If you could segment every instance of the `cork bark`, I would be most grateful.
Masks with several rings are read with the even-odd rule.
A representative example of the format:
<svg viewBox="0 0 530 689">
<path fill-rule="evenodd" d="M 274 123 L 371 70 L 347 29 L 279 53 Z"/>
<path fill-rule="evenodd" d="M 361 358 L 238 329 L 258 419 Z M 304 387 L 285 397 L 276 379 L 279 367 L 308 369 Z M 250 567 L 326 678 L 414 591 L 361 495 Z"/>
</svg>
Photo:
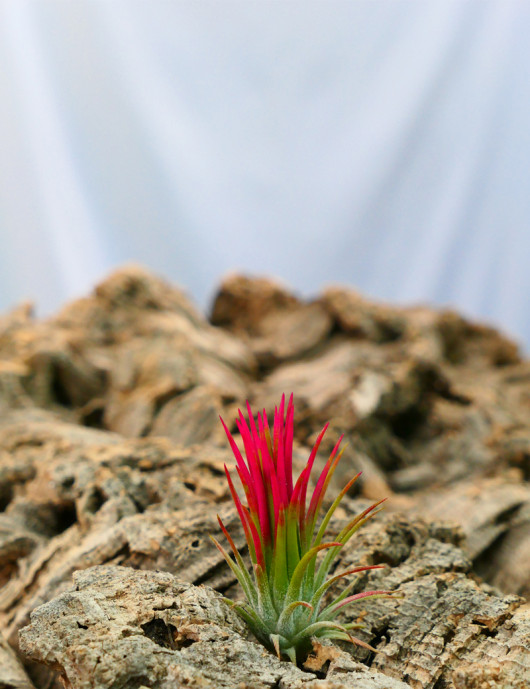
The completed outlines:
<svg viewBox="0 0 530 689">
<path fill-rule="evenodd" d="M 291 687 L 383 689 L 522 689 L 530 685 L 530 464 L 530 365 L 508 339 L 491 328 L 471 323 L 457 314 L 421 307 L 400 309 L 374 303 L 349 290 L 334 287 L 307 303 L 275 281 L 234 276 L 222 283 L 208 321 L 180 290 L 134 266 L 111 275 L 90 294 L 45 321 L 35 320 L 25 304 L 0 319 L 0 688 Z M 321 457 L 343 431 L 349 444 L 337 472 L 335 490 L 360 469 L 364 476 L 329 526 L 336 533 L 349 516 L 378 498 L 389 497 L 387 511 L 368 525 L 341 552 L 336 571 L 364 563 L 389 565 L 358 578 L 354 591 L 383 587 L 401 591 L 405 598 L 360 604 L 344 610 L 344 621 L 362 620 L 365 627 L 358 635 L 377 649 L 377 654 L 341 642 L 318 644 L 301 668 L 279 660 L 258 645 L 221 597 L 241 597 L 237 582 L 208 537 L 218 531 L 216 515 L 220 513 L 239 547 L 245 543 L 227 488 L 222 465 L 234 465 L 217 417 L 220 413 L 233 429 L 237 408 L 248 398 L 256 408 L 275 406 L 282 393 L 293 392 L 296 400 L 294 465 L 300 469 L 322 424 L 331 421 Z"/>
</svg>

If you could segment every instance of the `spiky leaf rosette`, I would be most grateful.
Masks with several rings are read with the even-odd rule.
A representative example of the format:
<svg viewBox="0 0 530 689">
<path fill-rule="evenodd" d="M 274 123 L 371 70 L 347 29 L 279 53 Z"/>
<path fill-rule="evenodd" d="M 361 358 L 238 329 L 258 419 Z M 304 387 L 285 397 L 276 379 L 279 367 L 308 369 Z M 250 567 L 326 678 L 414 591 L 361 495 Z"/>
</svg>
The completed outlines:
<svg viewBox="0 0 530 689">
<path fill-rule="evenodd" d="M 212 537 L 242 587 L 247 600 L 241 604 L 232 604 L 260 642 L 280 657 L 284 654 L 296 664 L 311 648 L 311 637 L 348 640 L 361 646 L 372 648 L 350 634 L 360 625 L 338 623 L 335 619 L 343 607 L 361 599 L 392 596 L 393 591 L 375 590 L 350 595 L 353 585 L 348 586 L 331 604 L 323 605 L 324 596 L 332 585 L 341 578 L 364 571 L 379 568 L 384 565 L 357 567 L 328 578 L 328 574 L 340 549 L 378 510 L 381 500 L 353 518 L 332 542 L 323 542 L 328 523 L 343 498 L 361 474 L 354 476 L 335 498 L 317 528 L 318 519 L 327 488 L 343 452 L 338 450 L 344 436 L 340 437 L 319 476 L 311 496 L 308 501 L 308 485 L 316 455 L 328 425 L 319 434 L 305 466 L 297 480 L 293 483 L 292 462 L 294 409 L 292 394 L 286 409 L 283 395 L 279 408 L 275 408 L 272 433 L 265 410 L 255 418 L 247 401 L 248 423 L 240 410 L 237 425 L 243 442 L 244 454 L 239 449 L 225 423 L 221 420 L 236 460 L 236 470 L 245 493 L 246 505 L 240 499 L 226 465 L 225 470 L 231 494 L 242 524 L 252 564 L 252 575 L 247 569 L 230 535 L 219 517 L 219 524 L 230 546 L 234 558 Z"/>
</svg>

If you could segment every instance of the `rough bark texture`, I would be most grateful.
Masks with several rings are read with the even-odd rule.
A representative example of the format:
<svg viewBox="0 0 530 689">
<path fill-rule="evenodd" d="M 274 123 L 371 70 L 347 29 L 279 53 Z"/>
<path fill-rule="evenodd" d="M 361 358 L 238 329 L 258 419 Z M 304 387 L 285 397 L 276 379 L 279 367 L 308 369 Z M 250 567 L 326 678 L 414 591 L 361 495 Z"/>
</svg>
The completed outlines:
<svg viewBox="0 0 530 689">
<path fill-rule="evenodd" d="M 100 567 L 76 573 L 73 588 L 38 609 L 32 616 L 32 624 L 21 631 L 22 648 L 38 661 L 60 667 L 66 686 L 87 689 L 94 687 L 221 687 L 292 688 L 315 685 L 316 674 L 303 671 L 270 655 L 259 645 L 246 639 L 245 627 L 216 592 L 208 587 L 197 587 L 183 582 L 168 573 L 137 571 L 121 567 Z M 352 663 L 353 673 L 339 684 L 329 680 L 327 686 L 403 689 L 406 685 L 369 671 L 363 665 Z"/>
<path fill-rule="evenodd" d="M 334 287 L 307 304 L 276 282 L 235 276 L 223 282 L 208 323 L 180 291 L 136 267 L 112 274 L 91 295 L 72 304 L 47 321 L 35 321 L 27 304 L 0 318 L 0 629 L 0 688 L 283 687 L 382 689 L 521 689 L 530 686 L 530 610 L 524 599 L 530 596 L 530 363 L 519 356 L 516 346 L 493 329 L 471 323 L 454 313 L 421 308 L 399 309 L 370 302 L 352 291 Z M 323 423 L 331 421 L 322 456 L 342 431 L 349 441 L 335 488 L 362 468 L 362 481 L 329 526 L 332 532 L 371 500 L 389 496 L 387 513 L 368 525 L 340 554 L 337 569 L 359 564 L 387 564 L 391 567 L 360 576 L 354 590 L 381 587 L 402 590 L 404 600 L 378 600 L 345 610 L 344 620 L 362 619 L 366 626 L 358 635 L 381 651 L 377 655 L 346 644 L 318 644 L 302 669 L 277 660 L 252 639 L 218 594 L 241 595 L 233 576 L 207 536 L 218 531 L 216 515 L 219 511 L 239 547 L 245 542 L 227 490 L 222 465 L 234 463 L 218 421 L 219 413 L 233 426 L 237 409 L 247 398 L 257 407 L 274 407 L 283 392 L 295 392 L 295 463 L 299 468 Z"/>
</svg>

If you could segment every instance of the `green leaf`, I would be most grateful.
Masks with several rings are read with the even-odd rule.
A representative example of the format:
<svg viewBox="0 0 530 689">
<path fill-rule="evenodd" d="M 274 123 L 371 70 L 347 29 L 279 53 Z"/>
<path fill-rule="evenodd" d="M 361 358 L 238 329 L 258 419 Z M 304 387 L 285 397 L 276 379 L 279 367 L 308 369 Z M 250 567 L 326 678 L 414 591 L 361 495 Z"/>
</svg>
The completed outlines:
<svg viewBox="0 0 530 689">
<path fill-rule="evenodd" d="M 210 538 L 221 553 L 242 587 L 248 600 L 252 603 L 257 604 L 258 600 L 255 588 L 245 567 L 241 557 L 239 557 L 241 564 L 238 566 L 232 559 L 226 551 L 211 534 Z"/>
<path fill-rule="evenodd" d="M 373 600 L 383 598 L 390 599 L 400 597 L 392 594 L 392 592 L 362 592 L 366 595 L 359 594 L 357 598 L 354 597 L 351 601 L 346 602 L 337 600 L 332 603 L 322 611 L 319 617 L 327 619 L 334 619 L 344 606 L 365 600 Z"/>
<path fill-rule="evenodd" d="M 266 629 L 263 622 L 253 608 L 247 607 L 243 604 L 233 604 L 232 607 L 242 619 L 246 622 L 255 635 L 258 630 L 266 634 Z"/>
<path fill-rule="evenodd" d="M 359 515 L 354 518 L 347 526 L 342 529 L 336 540 L 343 545 L 347 543 L 358 530 L 368 521 L 382 510 L 377 510 L 368 515 L 368 512 L 381 503 L 376 503 Z M 320 587 L 323 583 L 326 576 L 338 551 L 331 550 L 324 558 L 320 566 L 317 574 L 315 586 Z"/>
<path fill-rule="evenodd" d="M 298 528 L 298 522 L 295 507 L 290 505 L 287 510 L 286 528 L 287 544 L 287 563 L 288 577 L 291 578 L 300 560 L 300 548 Z"/>
<path fill-rule="evenodd" d="M 284 648 L 284 653 L 288 656 L 291 662 L 295 665 L 297 664 L 297 659 L 296 650 L 293 645 L 289 647 L 285 649 Z"/>
<path fill-rule="evenodd" d="M 346 631 L 343 632 L 339 631 L 335 632 L 331 631 L 322 635 L 322 638 L 334 639 L 338 639 L 351 642 L 352 643 L 375 653 L 379 653 L 379 651 L 367 643 L 351 635 Z"/>
<path fill-rule="evenodd" d="M 313 541 L 312 545 L 318 545 L 321 541 L 331 518 L 335 511 L 346 494 L 361 475 L 361 471 L 351 479 L 341 491 L 328 510 L 321 524 L 318 532 Z"/>
<path fill-rule="evenodd" d="M 302 558 L 296 568 L 292 576 L 285 600 L 285 604 L 288 605 L 300 598 L 300 594 L 303 582 L 303 579 L 307 569 L 310 564 L 321 550 L 338 547 L 342 547 L 340 543 L 328 543 L 326 544 L 321 544 L 310 549 Z"/>
<path fill-rule="evenodd" d="M 308 637 L 314 636 L 323 637 L 326 630 L 338 630 L 347 633 L 343 626 L 337 623 L 330 621 L 321 621 L 321 620 L 307 626 L 296 635 L 292 640 L 293 645 Z"/>
<path fill-rule="evenodd" d="M 315 592 L 311 600 L 311 605 L 316 609 L 318 609 L 321 599 L 327 590 L 340 579 L 350 575 L 357 574 L 366 571 L 377 569 L 382 569 L 386 568 L 386 565 L 370 565 L 366 566 L 362 566 L 350 569 L 332 577 L 322 584 Z M 357 580 L 357 579 L 349 585 L 350 590 Z M 343 600 L 346 596 L 342 595 L 339 600 Z"/>
<path fill-rule="evenodd" d="M 281 608 L 277 606 L 272 596 L 269 578 L 266 571 L 258 565 L 255 565 L 255 576 L 258 592 L 258 609 L 262 617 L 263 617 L 267 620 L 276 619 L 279 611 Z"/>
<path fill-rule="evenodd" d="M 291 603 L 285 607 L 280 616 L 277 625 L 279 629 L 283 629 L 286 624 L 294 613 L 298 607 L 304 607 L 310 610 L 311 614 L 313 611 L 313 606 L 305 601 L 296 601 Z"/>
<path fill-rule="evenodd" d="M 272 590 L 275 603 L 279 610 L 283 608 L 285 596 L 288 588 L 289 582 L 287 569 L 286 536 L 286 528 L 284 515 L 280 511 L 276 534 L 275 546 L 273 553 L 273 559 L 272 570 L 273 574 L 272 581 Z"/>
</svg>

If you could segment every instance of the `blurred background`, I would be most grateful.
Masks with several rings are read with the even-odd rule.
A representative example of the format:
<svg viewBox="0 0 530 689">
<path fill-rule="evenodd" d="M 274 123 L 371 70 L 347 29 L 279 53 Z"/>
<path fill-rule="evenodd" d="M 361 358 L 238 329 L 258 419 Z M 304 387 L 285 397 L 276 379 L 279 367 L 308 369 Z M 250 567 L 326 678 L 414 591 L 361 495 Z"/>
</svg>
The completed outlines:
<svg viewBox="0 0 530 689">
<path fill-rule="evenodd" d="M 522 343 L 530 344 L 530 175 L 530 3 L 523 0 L 358 0 L 338 1 L 166 0 L 0 0 L 0 310 L 4 310 L 27 298 L 35 301 L 39 315 L 49 314 L 67 300 L 88 292 L 97 280 L 122 262 L 137 261 L 184 287 L 205 310 L 222 276 L 231 271 L 277 276 L 308 298 L 332 282 L 349 285 L 372 297 L 396 303 L 450 305 L 475 318 L 498 325 Z"/>
</svg>

